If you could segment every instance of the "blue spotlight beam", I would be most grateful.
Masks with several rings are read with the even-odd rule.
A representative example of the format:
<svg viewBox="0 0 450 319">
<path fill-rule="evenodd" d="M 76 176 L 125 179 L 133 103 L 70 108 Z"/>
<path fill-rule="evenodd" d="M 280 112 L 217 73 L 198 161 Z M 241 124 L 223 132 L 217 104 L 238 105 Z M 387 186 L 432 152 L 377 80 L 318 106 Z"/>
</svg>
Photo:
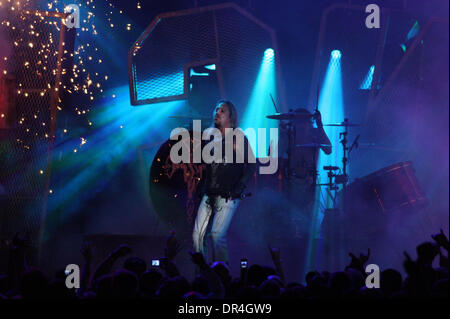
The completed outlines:
<svg viewBox="0 0 450 319">
<path fill-rule="evenodd" d="M 324 123 L 337 123 L 342 122 L 345 117 L 342 85 L 341 68 L 341 63 L 342 53 L 338 50 L 333 50 L 330 55 L 330 59 L 325 76 L 321 91 L 320 91 L 318 108 L 322 115 L 322 119 Z M 323 210 L 326 208 L 332 208 L 334 203 L 328 195 L 325 189 L 321 189 L 316 192 L 316 198 L 312 221 L 310 228 L 311 233 L 306 262 L 306 271 L 317 268 L 318 259 L 318 247 L 316 247 L 316 240 L 320 235 L 320 228 L 323 217 Z M 328 182 L 327 172 L 322 168 L 329 165 L 341 167 L 342 159 L 343 152 L 340 146 L 340 128 L 328 126 L 325 131 L 330 140 L 333 147 L 333 151 L 330 155 L 326 155 L 320 151 L 318 162 L 318 183 L 324 184 Z"/>
<path fill-rule="evenodd" d="M 376 66 L 372 65 L 369 70 L 363 82 L 361 83 L 360 88 L 362 90 L 370 90 L 372 85 L 374 70 L 375 72 L 375 67 Z"/>
<path fill-rule="evenodd" d="M 105 187 L 120 167 L 131 159 L 138 146 L 152 140 L 165 140 L 169 137 L 166 136 L 168 129 L 166 121 L 167 117 L 185 104 L 184 100 L 162 103 L 158 109 L 140 108 L 134 108 L 130 103 L 128 97 L 128 88 L 124 86 L 113 90 L 109 94 L 115 93 L 116 98 L 108 100 L 104 105 L 98 106 L 92 121 L 96 127 L 95 131 L 86 138 L 87 143 L 78 148 L 78 152 L 74 155 L 74 145 L 77 141 L 68 141 L 57 146 L 54 153 L 60 153 L 65 158 L 63 163 L 56 168 L 60 182 L 53 188 L 54 192 L 49 202 L 49 214 L 59 210 L 64 211 L 63 221 L 80 207 L 83 203 Z"/>
<path fill-rule="evenodd" d="M 260 68 L 248 103 L 240 125 L 243 129 L 250 128 L 258 129 L 256 128 L 265 128 L 267 129 L 277 127 L 277 122 L 266 118 L 266 115 L 273 110 L 272 101 L 270 97 L 270 93 L 276 100 L 277 96 L 275 60 L 275 51 L 271 48 L 269 48 L 264 51 Z M 270 137 L 268 133 L 266 136 L 266 149 L 258 149 L 256 144 L 250 140 L 251 146 L 255 153 L 256 157 L 266 157 L 269 145 L 270 145 Z"/>
</svg>

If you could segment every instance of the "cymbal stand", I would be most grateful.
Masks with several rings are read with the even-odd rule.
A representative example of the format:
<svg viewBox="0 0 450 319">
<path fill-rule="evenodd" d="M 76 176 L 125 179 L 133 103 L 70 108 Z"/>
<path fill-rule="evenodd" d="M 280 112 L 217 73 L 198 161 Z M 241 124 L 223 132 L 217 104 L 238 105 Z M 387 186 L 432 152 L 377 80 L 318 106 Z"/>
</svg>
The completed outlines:
<svg viewBox="0 0 450 319">
<path fill-rule="evenodd" d="M 287 171 L 286 176 L 288 180 L 292 177 L 291 159 L 293 152 L 293 147 L 295 144 L 295 140 L 296 132 L 295 128 L 294 121 L 290 120 L 288 126 L 288 138 L 287 159 Z"/>
<path fill-rule="evenodd" d="M 343 166 L 343 170 L 342 174 L 345 178 L 346 179 L 344 185 L 343 183 L 343 187 L 345 187 L 348 177 L 347 172 L 348 152 L 349 149 L 347 145 L 348 139 L 347 141 L 348 131 L 348 127 L 349 126 L 345 125 L 345 130 L 339 134 L 339 137 L 343 139 L 339 142 L 342 144 L 343 148 L 343 156 L 342 160 Z M 346 117 L 344 120 L 344 124 L 348 123 L 348 119 Z"/>
<path fill-rule="evenodd" d="M 327 208 L 326 211 L 337 211 L 336 203 L 338 187 L 336 183 L 332 181 L 337 175 L 330 169 L 327 174 L 328 178 L 328 183 L 322 184 L 316 184 L 316 186 L 327 186 L 327 192 L 330 197 L 332 200 L 333 204 L 333 208 Z M 334 195 L 333 196 L 332 191 L 334 191 Z"/>
</svg>

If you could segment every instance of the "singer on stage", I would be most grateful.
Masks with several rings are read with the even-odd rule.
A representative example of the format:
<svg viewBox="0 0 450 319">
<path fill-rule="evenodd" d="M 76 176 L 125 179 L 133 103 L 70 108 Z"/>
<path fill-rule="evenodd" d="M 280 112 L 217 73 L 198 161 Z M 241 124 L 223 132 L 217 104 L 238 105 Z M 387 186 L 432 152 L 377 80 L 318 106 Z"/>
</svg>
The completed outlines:
<svg viewBox="0 0 450 319">
<path fill-rule="evenodd" d="M 193 232 L 193 241 L 195 252 L 201 252 L 207 257 L 206 244 L 204 239 L 209 224 L 211 223 L 211 234 L 213 246 L 212 257 L 213 261 L 219 261 L 228 262 L 227 240 L 226 236 L 232 217 L 238 206 L 240 201 L 244 196 L 244 191 L 248 181 L 254 173 L 256 169 L 256 165 L 255 161 L 249 161 L 249 158 L 254 156 L 250 147 L 249 147 L 247 138 L 244 136 L 243 150 L 238 149 L 240 144 L 233 139 L 233 158 L 235 159 L 237 153 L 244 152 L 244 163 L 227 162 L 225 158 L 225 134 L 231 134 L 232 130 L 226 130 L 227 128 L 234 129 L 237 127 L 237 111 L 234 105 L 229 101 L 220 100 L 214 110 L 214 127 L 220 130 L 221 136 L 219 143 L 222 143 L 222 159 L 221 163 L 214 162 L 206 165 L 206 176 L 202 194 L 203 196 L 198 210 Z M 239 132 L 243 135 L 242 130 L 234 130 Z"/>
</svg>

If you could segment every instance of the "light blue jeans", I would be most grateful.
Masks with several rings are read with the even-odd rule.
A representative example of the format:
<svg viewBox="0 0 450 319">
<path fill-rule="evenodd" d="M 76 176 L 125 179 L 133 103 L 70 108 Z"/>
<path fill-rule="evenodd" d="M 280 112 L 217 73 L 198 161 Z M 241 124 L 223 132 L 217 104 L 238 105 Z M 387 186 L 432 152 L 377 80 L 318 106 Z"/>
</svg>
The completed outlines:
<svg viewBox="0 0 450 319">
<path fill-rule="evenodd" d="M 193 242 L 195 251 L 203 253 L 206 259 L 207 257 L 207 252 L 204 240 L 212 212 L 214 213 L 211 228 L 211 234 L 213 245 L 213 253 L 212 255 L 213 261 L 219 261 L 228 262 L 227 240 L 226 235 L 234 213 L 239 203 L 239 199 L 227 200 L 220 196 L 214 196 L 211 201 L 215 199 L 215 203 L 208 204 L 208 195 L 204 195 L 200 204 L 197 215 L 193 232 Z"/>
</svg>

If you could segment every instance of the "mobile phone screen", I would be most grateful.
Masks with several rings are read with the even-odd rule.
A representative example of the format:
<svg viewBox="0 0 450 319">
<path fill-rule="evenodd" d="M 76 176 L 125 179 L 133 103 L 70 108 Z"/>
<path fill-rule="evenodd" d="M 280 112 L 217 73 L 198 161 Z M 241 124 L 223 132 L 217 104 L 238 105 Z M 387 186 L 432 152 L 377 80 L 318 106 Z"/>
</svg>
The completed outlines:
<svg viewBox="0 0 450 319">
<path fill-rule="evenodd" d="M 160 261 L 158 260 L 152 260 L 152 266 L 159 267 L 160 265 Z"/>
</svg>

